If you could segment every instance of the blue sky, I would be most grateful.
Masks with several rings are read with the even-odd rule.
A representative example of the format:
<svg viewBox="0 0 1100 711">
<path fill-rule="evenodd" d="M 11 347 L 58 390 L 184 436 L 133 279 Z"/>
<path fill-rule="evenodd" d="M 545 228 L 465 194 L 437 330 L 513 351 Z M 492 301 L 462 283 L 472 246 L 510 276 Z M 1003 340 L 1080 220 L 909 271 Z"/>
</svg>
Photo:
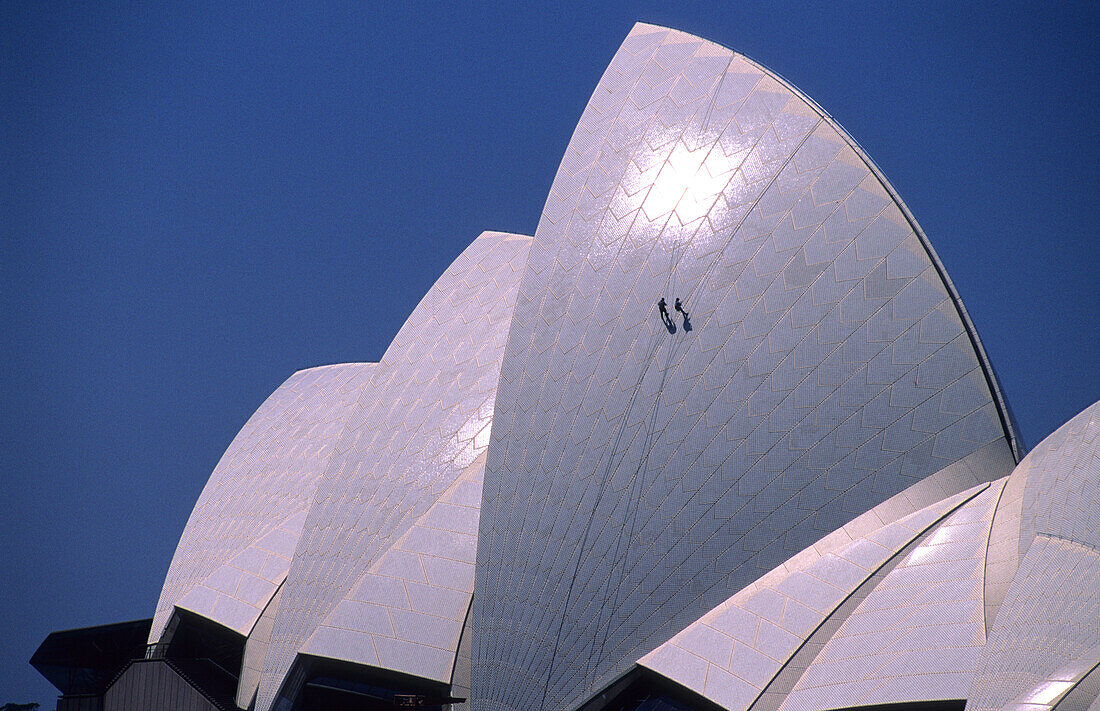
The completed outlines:
<svg viewBox="0 0 1100 711">
<path fill-rule="evenodd" d="M 6 504 L 0 535 L 0 703 L 38 701 L 52 709 L 53 689 L 25 661 L 49 631 L 152 616 L 160 585 L 193 502 L 234 434 L 271 391 L 295 370 L 326 363 L 376 360 L 435 277 L 485 228 L 531 234 L 572 129 L 605 66 L 635 20 L 673 26 L 739 50 L 783 75 L 829 111 L 879 164 L 924 228 L 972 315 L 1029 447 L 1100 396 L 1100 244 L 1097 240 L 1099 19 L 1090 4 L 777 2 L 467 5 L 439 8 L 439 3 L 259 4 L 251 7 L 0 3 L 0 309 L 2 368 L 0 475 Z"/>
</svg>

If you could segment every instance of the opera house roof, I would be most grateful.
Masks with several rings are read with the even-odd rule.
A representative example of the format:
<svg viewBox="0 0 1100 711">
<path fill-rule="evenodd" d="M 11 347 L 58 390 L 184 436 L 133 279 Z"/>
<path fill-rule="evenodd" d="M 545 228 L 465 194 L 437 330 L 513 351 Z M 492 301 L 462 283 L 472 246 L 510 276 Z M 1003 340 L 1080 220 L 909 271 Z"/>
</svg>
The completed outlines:
<svg viewBox="0 0 1100 711">
<path fill-rule="evenodd" d="M 968 709 L 1090 707 L 1100 688 L 1100 403 L 1087 409 L 1024 456 L 1006 401 L 971 320 L 924 233 L 878 167 L 826 112 L 782 78 L 734 51 L 675 30 L 640 23 L 630 32 L 599 82 L 570 139 L 534 236 L 486 232 L 477 237 L 424 296 L 379 362 L 322 366 L 294 373 L 248 420 L 212 473 L 179 541 L 149 630 L 150 658 L 172 656 L 173 645 L 216 638 L 234 648 L 234 704 L 257 711 L 304 709 L 321 695 L 356 694 L 362 703 L 443 705 L 487 711 L 689 709 L 804 711 L 919 702 L 965 703 Z"/>
</svg>

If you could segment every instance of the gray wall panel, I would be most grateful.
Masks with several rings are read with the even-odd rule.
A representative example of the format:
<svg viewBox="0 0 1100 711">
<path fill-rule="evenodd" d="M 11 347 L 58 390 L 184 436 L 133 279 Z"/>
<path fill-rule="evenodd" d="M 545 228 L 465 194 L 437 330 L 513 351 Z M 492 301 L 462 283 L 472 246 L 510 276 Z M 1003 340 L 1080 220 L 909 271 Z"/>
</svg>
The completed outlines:
<svg viewBox="0 0 1100 711">
<path fill-rule="evenodd" d="M 218 711 L 217 707 L 189 683 L 182 678 L 162 660 L 134 662 L 105 693 L 103 711 L 164 711 L 168 709 L 175 711 Z"/>
</svg>

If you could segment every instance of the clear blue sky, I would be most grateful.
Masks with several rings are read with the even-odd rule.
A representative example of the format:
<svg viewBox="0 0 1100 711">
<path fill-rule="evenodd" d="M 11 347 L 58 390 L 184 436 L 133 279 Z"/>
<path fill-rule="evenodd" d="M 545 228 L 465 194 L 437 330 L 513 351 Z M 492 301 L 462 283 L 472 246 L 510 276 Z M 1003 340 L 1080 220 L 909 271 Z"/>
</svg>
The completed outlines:
<svg viewBox="0 0 1100 711">
<path fill-rule="evenodd" d="M 571 131 L 606 64 L 636 19 L 673 26 L 741 51 L 783 75 L 832 113 L 877 161 L 924 228 L 972 315 L 1029 447 L 1100 396 L 1100 318 L 1098 20 L 1091 3 L 976 4 L 953 1 L 928 3 L 684 2 L 485 4 L 440 11 L 436 3 L 260 4 L 244 9 L 29 2 L 0 4 L 0 398 L 0 462 L 5 513 L 0 522 L 0 703 L 38 701 L 52 709 L 53 689 L 25 662 L 48 631 L 150 616 L 188 511 L 233 435 L 268 394 L 296 369 L 335 362 L 376 360 L 435 277 L 484 228 L 532 233 Z"/>
</svg>

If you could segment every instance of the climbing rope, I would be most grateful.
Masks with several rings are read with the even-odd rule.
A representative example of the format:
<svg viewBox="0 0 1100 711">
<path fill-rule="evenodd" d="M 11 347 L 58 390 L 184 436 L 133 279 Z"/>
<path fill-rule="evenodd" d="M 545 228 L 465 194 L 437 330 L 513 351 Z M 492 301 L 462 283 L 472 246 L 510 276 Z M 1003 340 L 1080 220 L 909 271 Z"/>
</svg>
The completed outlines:
<svg viewBox="0 0 1100 711">
<path fill-rule="evenodd" d="M 608 460 L 596 499 L 588 518 L 577 554 L 552 650 L 539 708 L 544 709 L 565 621 L 595 516 L 613 474 L 626 458 L 627 452 L 622 452 L 617 466 L 615 462 L 628 419 L 649 369 L 662 343 L 658 338 L 649 351 L 609 451 Z M 648 470 L 648 459 L 657 434 L 655 426 L 668 370 L 678 349 L 673 341 L 661 370 L 661 380 L 649 412 L 642 420 L 645 435 L 642 441 L 642 452 L 637 469 L 631 476 L 627 502 L 628 507 L 635 503 L 635 488 L 645 491 L 644 483 Z M 680 250 L 688 246 L 692 238 L 688 236 L 678 240 L 670 251 L 669 258 L 670 264 L 663 291 L 667 294 L 674 278 L 678 278 L 677 267 L 683 255 Z M 615 600 L 609 614 L 617 607 L 626 570 L 625 555 L 619 555 L 624 537 L 620 534 L 616 539 L 614 558 L 616 562 L 606 581 L 609 587 L 616 568 L 620 570 L 619 583 L 616 587 Z M 702 127 L 705 132 L 715 107 L 717 98 L 734 57 L 732 55 L 718 83 L 702 121 Z M 628 513 L 630 520 L 627 542 L 632 540 L 637 520 L 638 506 L 634 504 L 632 513 Z M 610 630 L 610 618 L 596 656 L 595 668 L 602 658 Z M 602 605 L 597 620 L 597 631 L 602 625 Z M 588 666 L 586 663 L 585 684 L 588 680 Z M 686 187 L 677 204 L 687 193 Z"/>
</svg>

